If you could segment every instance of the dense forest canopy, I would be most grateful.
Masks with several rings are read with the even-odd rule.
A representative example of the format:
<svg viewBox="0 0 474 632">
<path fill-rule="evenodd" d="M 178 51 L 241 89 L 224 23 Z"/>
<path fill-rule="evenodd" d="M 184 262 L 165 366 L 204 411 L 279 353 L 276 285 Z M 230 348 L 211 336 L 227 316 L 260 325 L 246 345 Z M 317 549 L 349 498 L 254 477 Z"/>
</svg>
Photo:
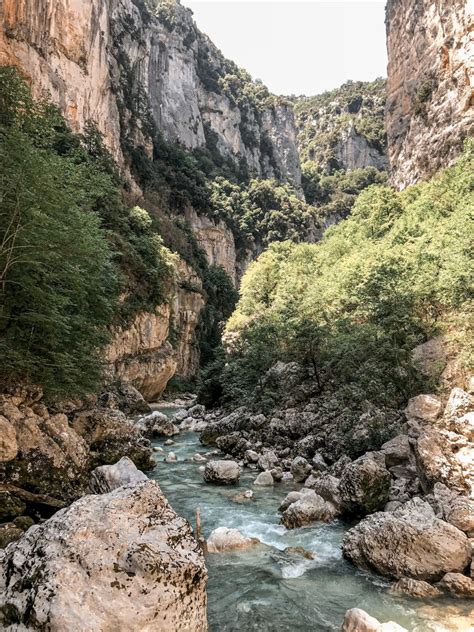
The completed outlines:
<svg viewBox="0 0 474 632">
<path fill-rule="evenodd" d="M 360 194 L 349 218 L 328 230 L 320 244 L 296 244 L 288 242 L 273 244 L 249 268 L 243 280 L 238 305 L 226 328 L 227 355 L 220 357 L 221 366 L 209 368 L 207 385 L 222 394 L 223 400 L 251 401 L 262 375 L 278 360 L 297 362 L 307 366 L 320 393 L 339 391 L 341 404 L 349 398 L 355 408 L 365 400 L 372 400 L 388 406 L 397 406 L 421 388 L 421 377 L 412 365 L 411 352 L 414 346 L 442 333 L 463 349 L 463 361 L 473 360 L 468 333 L 472 311 L 472 269 L 473 147 L 471 142 L 455 166 L 442 172 L 431 181 L 414 186 L 399 194 L 386 186 L 371 186 Z M 213 381 L 220 374 L 221 388 L 217 390 Z"/>
</svg>

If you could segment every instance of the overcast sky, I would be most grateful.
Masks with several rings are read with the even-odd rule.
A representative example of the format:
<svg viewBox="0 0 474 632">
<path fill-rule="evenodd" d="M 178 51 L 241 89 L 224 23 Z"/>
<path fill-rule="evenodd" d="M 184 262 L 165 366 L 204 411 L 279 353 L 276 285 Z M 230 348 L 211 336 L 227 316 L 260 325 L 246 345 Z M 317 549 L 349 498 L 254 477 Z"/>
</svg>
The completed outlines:
<svg viewBox="0 0 474 632">
<path fill-rule="evenodd" d="M 386 76 L 386 57 L 384 15 L 384 0 L 301 0 L 181 0 L 182 4 L 191 8 L 199 28 L 208 35 L 227 57 L 249 71 L 253 77 L 261 79 L 274 94 L 315 94 L 337 87 L 347 80 L 372 80 L 379 76 Z"/>
</svg>

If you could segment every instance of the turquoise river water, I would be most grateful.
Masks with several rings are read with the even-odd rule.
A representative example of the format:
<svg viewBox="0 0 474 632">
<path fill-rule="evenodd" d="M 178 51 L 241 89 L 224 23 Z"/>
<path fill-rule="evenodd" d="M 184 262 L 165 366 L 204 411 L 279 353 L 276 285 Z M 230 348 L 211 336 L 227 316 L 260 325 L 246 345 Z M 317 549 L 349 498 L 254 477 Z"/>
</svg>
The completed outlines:
<svg viewBox="0 0 474 632">
<path fill-rule="evenodd" d="M 195 453 L 206 455 L 211 451 L 200 444 L 198 434 L 190 432 L 174 437 L 175 445 L 166 448 L 161 440 L 153 444 L 175 453 L 179 461 L 165 464 L 162 454 L 156 453 L 157 465 L 151 476 L 158 482 L 173 508 L 194 525 L 196 509 L 200 508 L 203 530 L 206 537 L 217 527 L 232 527 L 249 536 L 257 537 L 270 547 L 259 547 L 242 552 L 210 554 L 205 558 L 209 573 L 208 592 L 208 615 L 210 632 L 250 631 L 267 632 L 295 632 L 299 631 L 330 632 L 339 631 L 346 609 L 360 607 L 383 622 L 392 620 L 413 632 L 473 632 L 471 604 L 459 600 L 445 599 L 422 602 L 390 595 L 387 591 L 388 583 L 379 577 L 359 571 L 341 557 L 341 544 L 344 532 L 350 526 L 338 521 L 289 531 L 279 524 L 278 506 L 288 491 L 296 488 L 292 483 L 281 483 L 272 488 L 253 488 L 254 496 L 250 502 L 241 505 L 232 499 L 240 491 L 250 488 L 258 472 L 245 470 L 238 485 L 229 488 L 205 484 L 198 463 L 191 461 Z M 287 547 L 303 547 L 314 554 L 314 561 L 282 552 Z M 174 409 L 163 409 L 171 418 Z"/>
</svg>

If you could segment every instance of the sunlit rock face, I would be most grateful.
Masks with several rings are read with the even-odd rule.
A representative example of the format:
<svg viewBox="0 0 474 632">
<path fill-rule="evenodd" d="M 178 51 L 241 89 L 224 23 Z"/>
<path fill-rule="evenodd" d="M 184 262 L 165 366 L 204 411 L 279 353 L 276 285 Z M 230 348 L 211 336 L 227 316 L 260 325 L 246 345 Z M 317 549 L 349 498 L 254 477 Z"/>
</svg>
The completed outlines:
<svg viewBox="0 0 474 632">
<path fill-rule="evenodd" d="M 150 117 L 169 141 L 178 141 L 187 148 L 214 147 L 238 166 L 243 160 L 256 175 L 278 178 L 300 188 L 301 176 L 292 106 L 283 100 L 270 100 L 257 108 L 236 103 L 216 78 L 235 71 L 236 67 L 224 58 L 210 40 L 197 29 L 190 10 L 175 2 L 169 15 L 152 16 L 141 0 L 6 0 L 0 9 L 0 63 L 17 65 L 30 80 L 36 95 L 48 91 L 76 131 L 81 131 L 90 118 L 96 122 L 115 158 L 123 165 L 121 145 L 124 139 L 151 152 Z"/>
<path fill-rule="evenodd" d="M 461 151 L 464 139 L 473 131 L 474 113 L 472 94 L 473 72 L 472 57 L 474 49 L 470 32 L 472 28 L 473 0 L 422 0 L 415 2 L 408 0 L 389 0 L 386 9 L 388 60 L 388 90 L 386 114 L 389 154 L 392 170 L 392 182 L 400 189 L 420 180 L 429 177 L 439 169 L 452 163 Z"/>
<path fill-rule="evenodd" d="M 154 312 L 141 312 L 136 315 L 128 327 L 115 329 L 112 341 L 107 350 L 106 355 L 111 380 L 118 378 L 133 385 L 149 401 L 155 401 L 165 389 L 169 380 L 177 373 L 181 376 L 187 377 L 195 374 L 199 365 L 199 354 L 195 339 L 195 334 L 204 300 L 202 292 L 202 282 L 198 275 L 183 261 L 179 261 L 177 282 L 170 292 L 171 299 L 168 303 L 158 306 Z"/>
</svg>

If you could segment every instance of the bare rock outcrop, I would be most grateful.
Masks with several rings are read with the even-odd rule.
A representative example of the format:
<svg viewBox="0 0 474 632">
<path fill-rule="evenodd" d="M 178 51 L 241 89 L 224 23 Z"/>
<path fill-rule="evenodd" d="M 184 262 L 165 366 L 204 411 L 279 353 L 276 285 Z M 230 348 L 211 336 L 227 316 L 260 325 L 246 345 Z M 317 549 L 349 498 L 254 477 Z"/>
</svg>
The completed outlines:
<svg viewBox="0 0 474 632">
<path fill-rule="evenodd" d="M 454 161 L 462 149 L 464 139 L 470 135 L 474 121 L 474 109 L 472 105 L 472 54 L 471 47 L 472 13 L 469 0 L 444 0 L 435 3 L 430 0 L 420 0 L 414 4 L 411 0 L 389 0 L 386 6 L 388 65 L 386 119 L 389 153 L 393 181 L 400 189 L 429 176 Z"/>
<path fill-rule="evenodd" d="M 471 548 L 467 536 L 457 528 L 437 518 L 429 504 L 417 497 L 392 512 L 379 512 L 366 517 L 357 525 L 346 533 L 343 544 L 343 554 L 359 567 L 375 571 L 384 576 L 396 578 L 406 577 L 434 582 L 449 572 L 463 572 L 471 560 Z"/>
<path fill-rule="evenodd" d="M 133 629 L 147 630 L 158 629 L 169 632 L 180 629 L 201 632 L 207 631 L 205 590 L 207 575 L 201 550 L 193 536 L 189 524 L 172 510 L 155 481 L 148 481 L 122 487 L 105 495 L 85 496 L 40 525 L 33 527 L 16 542 L 0 553 L 0 625 L 2 629 L 45 630 L 51 631 L 105 629 L 120 632 Z"/>
<path fill-rule="evenodd" d="M 439 596 L 441 592 L 439 589 L 425 581 L 404 577 L 403 577 L 390 587 L 390 593 L 396 595 L 407 595 L 414 598 L 425 599 Z"/>
</svg>

